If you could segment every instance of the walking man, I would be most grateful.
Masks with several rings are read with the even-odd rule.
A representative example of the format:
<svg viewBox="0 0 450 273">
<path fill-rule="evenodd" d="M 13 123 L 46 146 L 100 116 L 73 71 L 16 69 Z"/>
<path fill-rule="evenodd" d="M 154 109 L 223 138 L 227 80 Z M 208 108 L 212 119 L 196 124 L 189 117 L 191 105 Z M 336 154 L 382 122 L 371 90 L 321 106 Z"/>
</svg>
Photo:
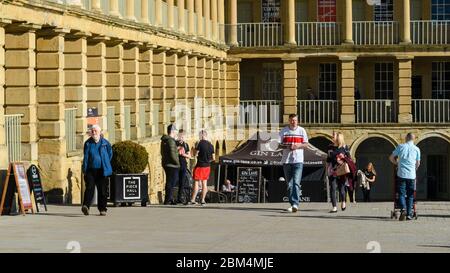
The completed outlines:
<svg viewBox="0 0 450 273">
<path fill-rule="evenodd" d="M 416 172 L 420 164 L 420 150 L 414 143 L 415 139 L 415 135 L 409 132 L 406 136 L 405 143 L 398 145 L 389 158 L 392 163 L 397 166 L 397 192 L 399 195 L 399 204 L 401 212 L 399 220 L 404 222 L 405 218 L 409 220 L 413 219 L 413 207 L 415 186 Z"/>
<path fill-rule="evenodd" d="M 289 117 L 289 125 L 282 129 L 280 133 L 280 144 L 283 149 L 282 161 L 285 177 L 287 181 L 290 206 L 287 210 L 289 212 L 297 212 L 300 198 L 300 186 L 302 175 L 304 156 L 304 150 L 302 150 L 308 146 L 308 139 L 307 134 L 304 128 L 298 126 L 298 118 L 296 114 L 291 114 Z"/>
<path fill-rule="evenodd" d="M 165 194 L 165 198 L 164 205 L 175 205 L 176 203 L 173 199 L 173 190 L 179 178 L 179 172 L 180 166 L 178 150 L 175 139 L 177 130 L 174 124 L 172 124 L 167 127 L 167 135 L 163 135 L 161 139 L 161 148 L 162 166 L 165 172 L 166 176 Z"/>
<path fill-rule="evenodd" d="M 97 206 L 101 216 L 106 216 L 107 207 L 107 177 L 112 175 L 111 158 L 112 160 L 112 149 L 111 145 L 101 134 L 101 128 L 97 125 L 93 125 L 91 131 L 91 136 L 84 144 L 84 155 L 82 168 L 86 185 L 82 209 L 83 215 L 89 215 L 89 210 L 93 200 L 95 188 L 96 186 L 98 195 Z"/>
</svg>

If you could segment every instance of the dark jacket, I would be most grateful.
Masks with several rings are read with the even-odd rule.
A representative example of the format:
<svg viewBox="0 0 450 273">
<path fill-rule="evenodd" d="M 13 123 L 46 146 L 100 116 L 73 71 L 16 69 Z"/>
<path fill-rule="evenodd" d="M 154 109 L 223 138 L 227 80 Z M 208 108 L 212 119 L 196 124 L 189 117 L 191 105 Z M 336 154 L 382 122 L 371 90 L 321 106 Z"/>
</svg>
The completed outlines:
<svg viewBox="0 0 450 273">
<path fill-rule="evenodd" d="M 101 144 L 100 151 L 101 160 L 102 162 L 103 176 L 107 177 L 108 176 L 112 175 L 112 170 L 111 161 L 113 154 L 111 144 L 105 138 L 101 137 L 100 140 Z M 89 158 L 89 146 L 95 144 L 95 142 L 93 138 L 89 138 L 84 144 L 84 155 L 82 169 L 83 167 L 83 173 L 86 173 L 88 168 Z"/>
<path fill-rule="evenodd" d="M 161 139 L 161 148 L 162 166 L 165 168 L 180 168 L 180 166 L 178 150 L 175 139 L 167 135 L 163 135 Z"/>
</svg>

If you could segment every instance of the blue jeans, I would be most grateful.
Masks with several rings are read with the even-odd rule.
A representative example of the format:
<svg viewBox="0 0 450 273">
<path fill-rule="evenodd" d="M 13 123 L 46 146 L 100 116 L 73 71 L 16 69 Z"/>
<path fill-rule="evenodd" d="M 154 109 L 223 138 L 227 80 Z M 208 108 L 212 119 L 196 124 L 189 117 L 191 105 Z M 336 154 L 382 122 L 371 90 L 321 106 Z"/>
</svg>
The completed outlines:
<svg viewBox="0 0 450 273">
<path fill-rule="evenodd" d="M 297 206 L 299 205 L 300 197 L 300 185 L 302 176 L 303 164 L 304 163 L 294 163 L 292 164 L 284 164 L 283 168 L 287 184 L 288 184 L 288 191 L 289 201 L 291 205 L 292 206 L 296 205 Z"/>
<path fill-rule="evenodd" d="M 397 190 L 399 194 L 399 206 L 401 210 L 405 210 L 407 211 L 407 215 L 413 217 L 412 213 L 414 200 L 414 196 L 415 180 L 411 179 L 406 179 L 398 177 L 397 178 Z"/>
</svg>

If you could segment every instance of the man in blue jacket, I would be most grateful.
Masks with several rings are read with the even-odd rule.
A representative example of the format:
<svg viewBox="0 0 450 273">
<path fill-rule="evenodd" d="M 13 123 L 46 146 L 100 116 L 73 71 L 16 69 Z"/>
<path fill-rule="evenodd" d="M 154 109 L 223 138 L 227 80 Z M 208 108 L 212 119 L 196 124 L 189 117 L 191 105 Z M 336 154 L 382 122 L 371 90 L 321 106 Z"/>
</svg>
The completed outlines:
<svg viewBox="0 0 450 273">
<path fill-rule="evenodd" d="M 86 187 L 82 209 L 83 215 L 89 215 L 89 210 L 94 195 L 95 187 L 96 185 L 98 195 L 97 206 L 101 216 L 106 216 L 107 207 L 107 177 L 112 175 L 111 158 L 112 160 L 112 149 L 111 145 L 101 134 L 101 129 L 98 125 L 94 125 L 91 130 L 91 136 L 84 144 L 84 155 L 82 169 L 84 176 Z"/>
</svg>

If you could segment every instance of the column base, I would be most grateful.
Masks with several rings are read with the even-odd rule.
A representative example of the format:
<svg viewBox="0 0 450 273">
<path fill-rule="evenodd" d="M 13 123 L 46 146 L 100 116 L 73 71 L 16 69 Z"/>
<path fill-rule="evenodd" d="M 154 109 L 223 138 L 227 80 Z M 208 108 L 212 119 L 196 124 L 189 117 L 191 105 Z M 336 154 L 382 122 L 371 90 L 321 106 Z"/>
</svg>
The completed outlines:
<svg viewBox="0 0 450 273">
<path fill-rule="evenodd" d="M 408 45 L 412 44 L 412 41 L 410 40 L 404 40 L 406 41 L 402 41 L 398 44 L 403 45 Z"/>
<path fill-rule="evenodd" d="M 354 45 L 355 44 L 353 40 L 344 40 L 342 44 L 345 45 Z"/>
<path fill-rule="evenodd" d="M 284 45 L 286 47 L 297 47 L 297 43 L 295 41 L 291 41 L 289 42 L 285 42 Z"/>
<path fill-rule="evenodd" d="M 118 12 L 110 12 L 109 15 L 115 17 L 121 18 L 121 14 Z"/>
<path fill-rule="evenodd" d="M 403 124 L 407 124 L 412 123 L 413 120 L 412 115 L 413 114 L 399 114 L 398 117 L 398 123 Z"/>
</svg>

